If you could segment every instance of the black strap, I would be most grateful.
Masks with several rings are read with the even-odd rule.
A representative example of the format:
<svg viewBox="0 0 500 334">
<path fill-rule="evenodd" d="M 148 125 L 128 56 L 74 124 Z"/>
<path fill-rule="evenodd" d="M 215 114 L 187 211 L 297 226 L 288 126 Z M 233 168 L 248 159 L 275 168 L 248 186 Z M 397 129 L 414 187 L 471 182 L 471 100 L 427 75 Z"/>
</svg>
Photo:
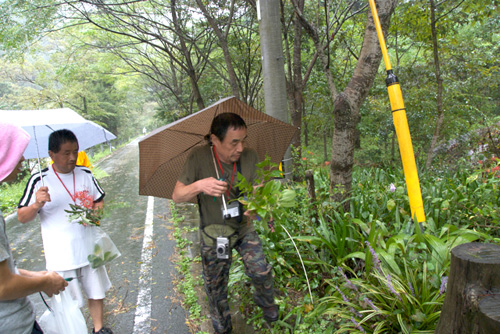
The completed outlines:
<svg viewBox="0 0 500 334">
<path fill-rule="evenodd" d="M 40 294 L 42 301 L 43 299 L 43 302 L 50 312 L 53 312 L 52 308 L 48 305 L 41 292 L 38 293 Z"/>
<path fill-rule="evenodd" d="M 205 231 L 205 227 L 207 226 L 202 226 L 202 232 L 208 237 L 214 241 L 216 241 L 216 238 L 215 238 L 211 236 L 207 233 Z M 230 239 L 235 236 L 239 234 L 239 233 L 240 232 L 236 231 L 234 232 L 230 235 L 226 237 L 226 238 Z"/>
</svg>

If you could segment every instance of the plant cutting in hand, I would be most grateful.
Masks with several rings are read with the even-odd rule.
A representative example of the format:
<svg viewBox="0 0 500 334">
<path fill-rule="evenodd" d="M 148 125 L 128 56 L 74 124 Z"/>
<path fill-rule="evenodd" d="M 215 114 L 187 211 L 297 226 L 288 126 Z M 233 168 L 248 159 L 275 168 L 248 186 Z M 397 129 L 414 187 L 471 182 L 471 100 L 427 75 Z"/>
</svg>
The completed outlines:
<svg viewBox="0 0 500 334">
<path fill-rule="evenodd" d="M 281 176 L 276 164 L 272 163 L 267 156 L 265 160 L 257 165 L 257 177 L 254 183 L 249 182 L 238 172 L 238 187 L 242 195 L 238 200 L 244 205 L 245 209 L 255 213 L 262 221 L 267 222 L 271 230 L 274 231 L 274 220 L 278 220 L 285 210 L 296 205 L 295 194 L 294 190 L 286 188 L 277 178 Z"/>
<path fill-rule="evenodd" d="M 92 196 L 88 193 L 87 189 L 83 191 L 79 191 L 75 193 L 75 204 L 70 204 L 71 210 L 64 210 L 69 214 L 68 217 L 71 222 L 75 221 L 85 226 L 90 225 L 100 226 L 100 221 L 102 217 L 102 210 L 97 210 L 93 208 L 94 204 Z"/>
</svg>

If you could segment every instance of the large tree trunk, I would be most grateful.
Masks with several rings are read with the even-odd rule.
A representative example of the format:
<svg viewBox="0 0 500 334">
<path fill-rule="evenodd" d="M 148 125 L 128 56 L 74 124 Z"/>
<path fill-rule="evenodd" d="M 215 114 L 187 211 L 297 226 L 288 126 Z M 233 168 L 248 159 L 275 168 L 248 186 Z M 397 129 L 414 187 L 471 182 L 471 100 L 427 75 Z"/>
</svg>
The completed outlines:
<svg viewBox="0 0 500 334">
<path fill-rule="evenodd" d="M 334 131 L 332 143 L 331 178 L 331 187 L 332 197 L 335 201 L 344 202 L 344 210 L 349 211 L 349 201 L 343 201 L 351 195 L 352 185 L 352 173 L 357 134 L 356 128 L 360 120 L 359 110 L 372 85 L 381 61 L 382 55 L 371 11 L 367 16 L 367 20 L 361 52 L 354 73 L 345 90 L 336 96 L 334 102 Z M 397 0 L 377 1 L 377 9 L 383 32 L 388 30 L 391 15 L 396 7 Z"/>
<path fill-rule="evenodd" d="M 437 86 L 436 97 L 437 116 L 435 130 L 431 142 L 427 156 L 426 167 L 427 169 L 430 168 L 434 154 L 435 147 L 439 138 L 441 129 L 444 121 L 443 98 L 443 81 L 440 70 L 440 61 L 438 51 L 438 41 L 436 27 L 436 21 L 435 14 L 436 8 L 434 0 L 430 0 L 431 29 L 433 46 L 434 66 L 435 73 Z"/>
<path fill-rule="evenodd" d="M 332 143 L 331 178 L 330 182 L 332 197 L 335 201 L 343 202 L 345 211 L 349 209 L 349 201 L 343 201 L 350 196 L 352 185 L 352 172 L 357 135 L 356 128 L 360 120 L 359 110 L 372 85 L 380 63 L 382 56 L 372 15 L 368 13 L 363 43 L 358 61 L 352 77 L 344 91 L 339 94 L 335 84 L 332 72 L 329 66 L 330 62 L 318 32 L 305 18 L 297 5 L 297 0 L 293 0 L 292 2 L 304 28 L 311 37 L 313 41 L 327 81 L 331 97 L 334 102 L 333 114 L 334 118 L 334 131 Z M 377 1 L 378 12 L 383 32 L 387 31 L 391 16 L 397 4 L 397 0 Z"/>
<path fill-rule="evenodd" d="M 288 116 L 288 106 L 286 84 L 286 79 L 284 69 L 284 58 L 282 44 L 281 23 L 280 19 L 281 17 L 279 0 L 262 0 L 260 3 L 260 15 L 261 19 L 259 27 L 260 35 L 262 58 L 265 107 L 266 113 L 284 122 L 289 123 Z M 287 179 L 290 175 L 290 150 L 288 150 L 284 159 L 284 168 Z"/>
<path fill-rule="evenodd" d="M 500 290 L 500 246 L 494 244 L 476 243 L 466 243 L 453 248 L 451 252 L 451 262 L 446 294 L 438 324 L 435 333 L 440 334 L 487 334 L 500 333 L 500 298 L 497 294 Z"/>
</svg>

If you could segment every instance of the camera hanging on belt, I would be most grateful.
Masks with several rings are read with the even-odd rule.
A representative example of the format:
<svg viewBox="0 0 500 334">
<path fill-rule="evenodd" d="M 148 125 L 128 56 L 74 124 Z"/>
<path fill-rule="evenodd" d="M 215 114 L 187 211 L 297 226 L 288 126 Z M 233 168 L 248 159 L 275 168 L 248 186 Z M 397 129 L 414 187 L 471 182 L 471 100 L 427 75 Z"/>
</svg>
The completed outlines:
<svg viewBox="0 0 500 334">
<path fill-rule="evenodd" d="M 219 236 L 216 240 L 216 246 L 217 258 L 220 259 L 229 259 L 229 251 L 230 253 L 229 244 L 229 240 L 228 238 L 223 236 Z M 233 211 L 230 211 L 226 203 L 224 194 L 221 196 L 223 204 L 222 210 L 222 213 L 224 221 L 232 218 L 232 215 Z M 236 216 L 239 216 L 238 207 L 236 207 L 237 211 L 236 212 Z"/>
</svg>

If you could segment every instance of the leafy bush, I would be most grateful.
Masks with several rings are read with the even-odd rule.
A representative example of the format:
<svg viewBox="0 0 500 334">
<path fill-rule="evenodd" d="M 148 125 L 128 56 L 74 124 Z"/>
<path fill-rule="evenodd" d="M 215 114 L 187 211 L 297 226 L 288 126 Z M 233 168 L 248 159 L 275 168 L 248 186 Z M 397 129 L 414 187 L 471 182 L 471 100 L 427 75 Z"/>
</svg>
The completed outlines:
<svg viewBox="0 0 500 334">
<path fill-rule="evenodd" d="M 446 278 L 448 274 L 451 249 L 460 244 L 473 241 L 499 242 L 498 210 L 500 205 L 498 188 L 500 180 L 495 161 L 489 165 L 459 161 L 453 170 L 421 173 L 420 177 L 426 221 L 418 225 L 413 224 L 403 172 L 396 169 L 382 169 L 378 168 L 354 169 L 353 188 L 349 212 L 343 212 L 341 203 L 335 203 L 330 200 L 328 168 L 319 167 L 314 170 L 317 202 L 311 202 L 304 183 L 276 186 L 277 193 L 288 187 L 295 192 L 297 205 L 279 210 L 278 221 L 273 232 L 264 224 L 259 224 L 257 229 L 261 237 L 268 260 L 273 266 L 276 287 L 279 291 L 277 299 L 283 318 L 273 326 L 272 333 L 365 332 L 369 333 L 394 332 L 408 333 L 412 331 L 432 334 L 439 316 L 444 296 Z M 251 294 L 242 276 L 233 282 L 233 288 L 241 293 L 243 304 L 251 305 Z M 285 231 L 289 231 L 303 259 L 313 293 L 311 298 L 307 292 L 308 285 L 292 241 Z M 262 328 L 262 320 L 259 316 L 251 318 L 256 327 Z M 248 317 L 259 311 L 248 305 Z M 234 271 L 243 273 L 242 264 L 236 264 Z"/>
<path fill-rule="evenodd" d="M 18 203 L 22 196 L 27 182 L 30 176 L 28 175 L 18 181 L 9 184 L 7 183 L 2 183 L 0 186 L 0 209 L 4 216 L 8 215 L 12 213 L 16 210 Z"/>
</svg>

